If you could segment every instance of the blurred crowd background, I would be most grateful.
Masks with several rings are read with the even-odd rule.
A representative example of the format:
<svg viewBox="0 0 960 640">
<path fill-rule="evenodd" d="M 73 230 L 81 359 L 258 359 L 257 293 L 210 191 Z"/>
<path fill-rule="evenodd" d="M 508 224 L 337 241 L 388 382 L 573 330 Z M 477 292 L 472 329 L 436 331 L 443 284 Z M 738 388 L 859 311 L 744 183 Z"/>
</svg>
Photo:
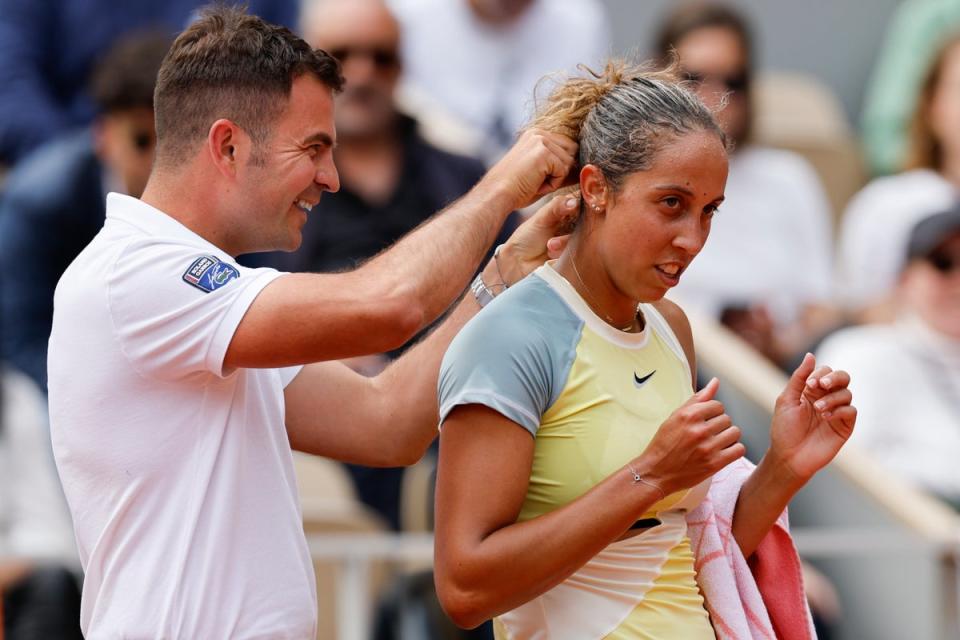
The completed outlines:
<svg viewBox="0 0 960 640">
<path fill-rule="evenodd" d="M 316 271 L 350 269 L 381 250 L 470 188 L 512 140 L 557 74 L 585 72 L 613 54 L 664 64 L 677 57 L 685 80 L 712 109 L 733 143 L 727 192 L 708 243 L 672 296 L 691 313 L 725 327 L 770 364 L 788 371 L 809 350 L 833 367 L 848 369 L 861 419 L 851 443 L 880 467 L 892 485 L 909 487 L 949 507 L 960 507 L 960 186 L 960 0 L 732 1 L 725 3 L 648 0 L 249 0 L 249 11 L 289 27 L 341 60 L 348 85 L 336 99 L 337 161 L 342 187 L 315 207 L 296 253 L 245 256 L 249 265 Z M 168 45 L 203 3 L 192 0 L 0 0 L 0 446 L 0 613 L 7 638 L 78 638 L 79 565 L 52 458 L 46 421 L 46 349 L 56 280 L 103 224 L 105 192 L 142 193 L 151 166 L 154 143 L 152 96 L 156 72 Z M 334 531 L 430 532 L 431 460 L 409 470 L 361 468 L 302 458 L 298 460 L 305 515 L 316 523 L 336 511 Z M 456 635 L 432 604 L 428 571 L 394 572 L 371 581 L 367 629 L 378 638 L 485 637 L 486 630 Z M 808 585 L 823 637 L 855 637 L 843 623 L 842 597 L 811 564 Z M 321 618 L 359 614 L 329 605 L 343 583 L 343 573 L 321 571 Z M 355 359 L 350 365 L 371 376 L 382 369 L 397 352 Z M 516 212 L 501 232 L 508 235 L 526 212 Z M 338 632 L 330 621 L 321 634 Z"/>
</svg>

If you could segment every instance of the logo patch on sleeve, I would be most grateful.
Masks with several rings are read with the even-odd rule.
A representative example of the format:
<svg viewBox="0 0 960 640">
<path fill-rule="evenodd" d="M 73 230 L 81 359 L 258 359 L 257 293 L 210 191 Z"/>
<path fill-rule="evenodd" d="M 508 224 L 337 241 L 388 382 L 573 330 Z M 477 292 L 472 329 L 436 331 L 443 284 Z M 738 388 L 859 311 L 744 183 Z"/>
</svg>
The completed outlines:
<svg viewBox="0 0 960 640">
<path fill-rule="evenodd" d="M 240 276 L 238 269 L 211 256 L 202 256 L 194 261 L 184 273 L 182 279 L 189 284 L 208 293 L 214 291 Z"/>
</svg>

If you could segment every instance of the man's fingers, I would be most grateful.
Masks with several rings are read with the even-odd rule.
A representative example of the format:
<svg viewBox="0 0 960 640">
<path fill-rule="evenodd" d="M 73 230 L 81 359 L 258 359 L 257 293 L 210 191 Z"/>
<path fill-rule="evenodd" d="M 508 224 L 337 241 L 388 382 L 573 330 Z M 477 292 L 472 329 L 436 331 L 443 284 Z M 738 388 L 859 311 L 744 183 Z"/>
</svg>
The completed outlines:
<svg viewBox="0 0 960 640">
<path fill-rule="evenodd" d="M 556 259 L 560 257 L 564 251 L 568 243 L 571 236 L 569 234 L 550 238 L 547 243 L 547 252 L 549 260 Z"/>
<path fill-rule="evenodd" d="M 569 194 L 564 196 L 558 196 L 553 198 L 533 214 L 532 220 L 539 226 L 555 231 L 560 229 L 576 216 L 579 206 L 579 198 L 573 194 Z"/>
<path fill-rule="evenodd" d="M 576 154 L 579 146 L 577 142 L 566 136 L 561 134 L 538 129 L 532 129 L 533 133 L 540 135 L 543 141 L 553 146 L 560 147 L 566 154 L 571 156 Z"/>
<path fill-rule="evenodd" d="M 568 183 L 568 179 L 575 164 L 576 160 L 575 156 L 577 147 L 575 142 L 571 151 L 570 145 L 563 145 L 558 139 L 570 141 L 563 136 L 554 136 L 553 138 L 547 137 L 541 141 L 549 153 L 547 160 L 547 175 L 545 179 L 545 186 L 550 188 L 550 192 Z"/>
</svg>

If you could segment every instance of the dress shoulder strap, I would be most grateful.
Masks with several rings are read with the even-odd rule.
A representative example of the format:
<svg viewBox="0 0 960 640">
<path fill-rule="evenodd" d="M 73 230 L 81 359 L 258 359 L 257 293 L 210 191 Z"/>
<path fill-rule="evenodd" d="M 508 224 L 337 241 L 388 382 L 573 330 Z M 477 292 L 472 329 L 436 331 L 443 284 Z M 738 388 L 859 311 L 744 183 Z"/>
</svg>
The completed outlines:
<svg viewBox="0 0 960 640">
<path fill-rule="evenodd" d="M 667 345 L 682 363 L 689 379 L 693 382 L 693 378 L 688 358 L 679 341 L 668 322 L 664 317 L 652 304 L 646 303 L 642 303 L 640 306 L 646 320 L 652 330 L 662 338 Z"/>
</svg>

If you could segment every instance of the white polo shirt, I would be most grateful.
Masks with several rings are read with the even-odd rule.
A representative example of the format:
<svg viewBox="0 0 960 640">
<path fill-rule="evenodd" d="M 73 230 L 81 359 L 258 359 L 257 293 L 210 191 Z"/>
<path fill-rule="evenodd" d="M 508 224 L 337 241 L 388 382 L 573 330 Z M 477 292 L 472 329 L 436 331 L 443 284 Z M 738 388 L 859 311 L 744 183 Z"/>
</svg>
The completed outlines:
<svg viewBox="0 0 960 640">
<path fill-rule="evenodd" d="M 105 226 L 65 272 L 58 285 L 49 354 L 49 395 L 53 450 L 71 511 L 85 577 L 80 625 L 88 639 L 191 639 L 314 638 L 316 633 L 315 578 L 303 531 L 289 442 L 284 427 L 284 389 L 300 368 L 223 370 L 223 359 L 237 325 L 259 292 L 282 273 L 239 266 L 228 255 L 165 214 L 131 197 L 109 194 Z"/>
</svg>

